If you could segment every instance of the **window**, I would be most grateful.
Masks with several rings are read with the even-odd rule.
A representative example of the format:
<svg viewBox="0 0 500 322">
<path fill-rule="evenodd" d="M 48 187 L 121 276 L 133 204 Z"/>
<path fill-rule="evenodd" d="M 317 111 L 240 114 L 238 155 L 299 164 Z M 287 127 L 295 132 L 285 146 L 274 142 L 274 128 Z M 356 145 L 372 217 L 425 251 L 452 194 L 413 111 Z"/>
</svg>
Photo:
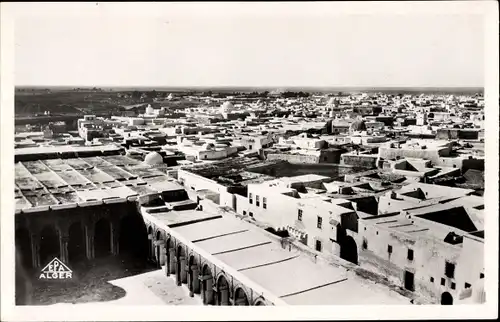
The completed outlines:
<svg viewBox="0 0 500 322">
<path fill-rule="evenodd" d="M 322 244 L 321 241 L 317 240 L 316 239 L 316 243 L 315 247 L 316 251 L 317 251 L 321 252 L 322 248 Z"/>
<path fill-rule="evenodd" d="M 253 217 L 253 212 L 249 212 L 249 216 L 252 217 Z"/>
<path fill-rule="evenodd" d="M 430 277 L 430 282 L 433 283 L 434 282 L 434 278 L 432 277 Z"/>
<path fill-rule="evenodd" d="M 364 250 L 367 250 L 368 246 L 368 242 L 366 238 L 363 238 L 362 247 Z"/>
<path fill-rule="evenodd" d="M 253 204 L 253 197 L 252 193 L 249 193 L 249 203 L 252 204 Z"/>
<path fill-rule="evenodd" d="M 252 145 L 249 145 L 249 150 L 252 150 Z"/>
<path fill-rule="evenodd" d="M 480 279 L 483 279 L 484 277 L 484 273 L 480 273 Z"/>
<path fill-rule="evenodd" d="M 259 207 L 260 206 L 260 202 L 259 197 L 260 196 L 256 195 L 256 206 Z"/>
<path fill-rule="evenodd" d="M 443 278 L 441 278 L 441 285 L 444 286 L 445 286 L 445 279 Z"/>
<path fill-rule="evenodd" d="M 322 229 L 322 217 L 319 217 L 318 215 L 317 220 L 317 227 L 318 229 Z"/>
<path fill-rule="evenodd" d="M 263 208 L 266 209 L 267 209 L 267 198 L 265 197 L 263 197 Z"/>
<path fill-rule="evenodd" d="M 412 261 L 414 257 L 414 253 L 412 249 L 408 249 L 407 259 L 411 261 Z"/>
<path fill-rule="evenodd" d="M 390 245 L 388 245 L 388 250 L 387 250 L 390 255 L 392 252 L 392 246 Z"/>
<path fill-rule="evenodd" d="M 451 289 L 453 289 L 453 291 L 456 287 L 456 285 L 453 281 L 451 284 Z"/>
<path fill-rule="evenodd" d="M 464 289 L 467 289 L 471 287 L 471 284 L 470 284 L 466 282 L 464 287 L 466 288 Z"/>
<path fill-rule="evenodd" d="M 243 211 L 243 214 L 245 217 L 247 213 L 245 212 L 247 211 Z"/>
<path fill-rule="evenodd" d="M 445 264 L 445 276 L 449 278 L 454 278 L 455 264 L 451 263 L 446 261 Z"/>
<path fill-rule="evenodd" d="M 298 221 L 302 221 L 302 216 L 303 212 L 302 209 L 298 209 Z"/>
</svg>

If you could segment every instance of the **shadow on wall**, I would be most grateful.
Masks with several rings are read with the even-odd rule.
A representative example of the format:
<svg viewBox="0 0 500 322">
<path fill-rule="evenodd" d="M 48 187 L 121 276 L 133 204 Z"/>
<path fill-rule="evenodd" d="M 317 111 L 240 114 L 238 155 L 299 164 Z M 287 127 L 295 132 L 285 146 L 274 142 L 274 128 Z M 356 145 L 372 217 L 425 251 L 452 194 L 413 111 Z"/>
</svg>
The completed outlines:
<svg viewBox="0 0 500 322">
<path fill-rule="evenodd" d="M 38 279 L 38 273 L 33 273 L 32 286 L 31 303 L 24 303 L 19 305 L 50 305 L 60 303 L 74 303 L 104 302 L 116 300 L 122 298 L 126 295 L 126 291 L 122 288 L 111 284 L 110 281 L 145 273 L 157 269 L 143 261 L 139 261 L 133 256 L 121 257 L 107 257 L 79 263 L 70 267 L 73 271 L 73 275 L 72 279 L 62 280 L 42 280 Z"/>
</svg>

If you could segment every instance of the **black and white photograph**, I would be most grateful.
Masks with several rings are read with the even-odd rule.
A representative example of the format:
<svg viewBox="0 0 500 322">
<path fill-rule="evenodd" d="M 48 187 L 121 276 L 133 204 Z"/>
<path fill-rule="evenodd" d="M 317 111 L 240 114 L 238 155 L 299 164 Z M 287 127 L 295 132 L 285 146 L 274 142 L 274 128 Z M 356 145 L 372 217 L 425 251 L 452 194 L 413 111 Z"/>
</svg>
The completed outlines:
<svg viewBox="0 0 500 322">
<path fill-rule="evenodd" d="M 207 306 L 261 306 L 266 308 L 214 309 L 210 312 L 238 319 L 333 318 L 399 319 L 461 317 L 497 318 L 498 284 L 498 3 L 494 1 L 358 2 L 335 2 L 1 3 L 1 161 L 2 303 L 2 320 L 18 321 L 65 319 L 210 319 Z"/>
</svg>

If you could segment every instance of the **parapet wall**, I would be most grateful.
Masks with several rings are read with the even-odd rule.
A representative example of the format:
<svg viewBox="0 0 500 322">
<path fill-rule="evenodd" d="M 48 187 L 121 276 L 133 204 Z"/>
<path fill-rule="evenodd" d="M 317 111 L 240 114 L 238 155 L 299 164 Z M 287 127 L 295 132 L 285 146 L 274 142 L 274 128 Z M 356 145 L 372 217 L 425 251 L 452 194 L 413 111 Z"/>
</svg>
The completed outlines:
<svg viewBox="0 0 500 322">
<path fill-rule="evenodd" d="M 357 155 L 345 154 L 341 156 L 341 163 L 347 165 L 355 166 L 360 167 L 375 168 L 378 155 Z"/>
<path fill-rule="evenodd" d="M 291 154 L 287 154 L 269 153 L 271 154 L 267 154 L 267 160 L 282 160 L 287 161 L 291 163 L 319 163 L 320 159 L 319 156 L 309 155 Z"/>
</svg>

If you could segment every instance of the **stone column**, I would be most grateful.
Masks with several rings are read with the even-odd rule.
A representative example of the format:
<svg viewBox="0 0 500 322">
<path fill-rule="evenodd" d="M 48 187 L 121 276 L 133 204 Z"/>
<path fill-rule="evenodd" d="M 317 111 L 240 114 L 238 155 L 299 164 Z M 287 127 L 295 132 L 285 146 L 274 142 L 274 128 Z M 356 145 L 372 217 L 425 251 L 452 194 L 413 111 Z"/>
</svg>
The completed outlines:
<svg viewBox="0 0 500 322">
<path fill-rule="evenodd" d="M 119 247 L 120 227 L 120 223 L 118 222 L 111 222 L 111 251 L 112 255 L 118 255 L 119 253 Z"/>
<path fill-rule="evenodd" d="M 203 276 L 199 276 L 198 280 L 199 278 L 201 288 L 201 292 L 200 292 L 203 304 L 206 304 L 205 300 L 206 296 L 206 284 L 203 278 Z"/>
<path fill-rule="evenodd" d="M 90 260 L 94 259 L 95 255 L 94 244 L 94 227 L 86 224 L 85 229 L 86 251 L 87 260 L 88 259 Z"/>
<path fill-rule="evenodd" d="M 176 273 L 175 271 L 176 277 L 176 282 L 177 286 L 181 286 L 182 285 L 181 278 L 181 274 L 183 269 L 182 268 L 180 264 L 180 259 L 176 257 L 174 260 L 175 261 Z"/>
<path fill-rule="evenodd" d="M 170 267 L 169 274 L 174 274 L 176 272 L 175 257 L 175 249 L 173 248 L 172 247 L 169 251 L 169 262 L 170 260 L 169 267 Z"/>
<path fill-rule="evenodd" d="M 37 234 L 31 234 L 31 248 L 32 260 L 32 264 L 33 268 L 39 268 L 40 266 L 40 236 Z"/>
<path fill-rule="evenodd" d="M 204 304 L 207 305 L 212 305 L 213 297 L 213 280 L 214 279 L 210 278 L 205 281 L 205 287 L 206 287 L 204 291 L 205 291 Z"/>
<path fill-rule="evenodd" d="M 180 276 L 181 282 L 185 284 L 187 283 L 187 279 L 186 264 L 186 257 L 180 257 L 180 268 L 181 266 Z"/>
<path fill-rule="evenodd" d="M 152 234 L 148 234 L 148 260 L 153 261 L 154 261 L 154 251 L 153 240 L 153 236 Z"/>
<path fill-rule="evenodd" d="M 160 245 L 158 246 L 159 250 L 159 261 L 160 267 L 164 265 L 165 265 L 166 261 L 166 250 L 164 246 L 162 245 Z"/>
<path fill-rule="evenodd" d="M 168 277 L 170 274 L 170 259 L 169 252 L 165 246 L 163 249 L 165 258 L 165 262 L 164 271 L 166 276 Z"/>
<path fill-rule="evenodd" d="M 66 234 L 60 234 L 59 237 L 60 250 L 60 254 L 61 258 L 60 259 L 63 263 L 68 264 L 69 262 L 68 246 L 69 240 L 69 236 Z"/>
<path fill-rule="evenodd" d="M 200 292 L 200 282 L 198 277 L 199 275 L 199 271 L 197 266 L 195 265 L 194 264 L 191 268 L 193 277 L 192 283 L 193 283 L 192 287 L 192 291 L 197 294 L 201 293 Z"/>
</svg>

